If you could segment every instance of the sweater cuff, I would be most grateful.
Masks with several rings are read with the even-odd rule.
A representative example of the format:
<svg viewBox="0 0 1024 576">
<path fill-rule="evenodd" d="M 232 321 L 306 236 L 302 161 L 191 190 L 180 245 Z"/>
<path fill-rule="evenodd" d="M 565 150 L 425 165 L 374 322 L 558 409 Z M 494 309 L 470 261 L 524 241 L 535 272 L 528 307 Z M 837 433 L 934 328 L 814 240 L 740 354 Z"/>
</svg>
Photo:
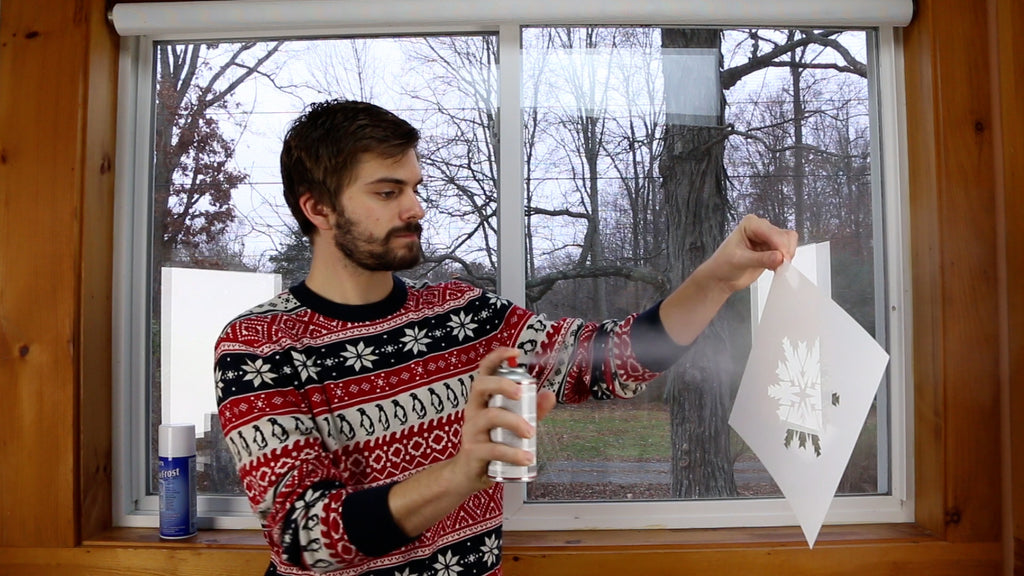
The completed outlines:
<svg viewBox="0 0 1024 576">
<path fill-rule="evenodd" d="M 688 349 L 688 345 L 679 345 L 669 336 L 660 318 L 661 300 L 648 309 L 638 314 L 634 319 L 630 334 L 631 347 L 635 356 L 642 366 L 653 372 L 663 372 L 669 369 L 683 354 Z"/>
<path fill-rule="evenodd" d="M 350 493 L 345 497 L 342 508 L 342 522 L 349 539 L 358 551 L 366 556 L 377 557 L 390 553 L 413 541 L 416 538 L 407 536 L 394 520 L 388 501 L 388 495 L 394 484 L 392 483 Z"/>
</svg>

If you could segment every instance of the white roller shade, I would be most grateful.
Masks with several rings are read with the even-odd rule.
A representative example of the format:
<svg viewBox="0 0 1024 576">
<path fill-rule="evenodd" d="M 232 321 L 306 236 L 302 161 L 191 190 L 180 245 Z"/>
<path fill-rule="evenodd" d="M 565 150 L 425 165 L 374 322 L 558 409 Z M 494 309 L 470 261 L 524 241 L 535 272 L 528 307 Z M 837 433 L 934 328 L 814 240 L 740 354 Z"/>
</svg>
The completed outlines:
<svg viewBox="0 0 1024 576">
<path fill-rule="evenodd" d="M 450 26 L 496 27 L 504 23 L 520 23 L 538 25 L 640 25 L 644 24 L 702 26 L 832 27 L 905 26 L 913 15 L 913 0 L 588 0 L 328 0 L 219 0 L 210 1 L 116 4 L 110 18 L 121 36 L 146 35 L 164 37 L 251 33 L 259 35 L 300 31 L 313 33 L 342 28 L 388 28 Z"/>
</svg>

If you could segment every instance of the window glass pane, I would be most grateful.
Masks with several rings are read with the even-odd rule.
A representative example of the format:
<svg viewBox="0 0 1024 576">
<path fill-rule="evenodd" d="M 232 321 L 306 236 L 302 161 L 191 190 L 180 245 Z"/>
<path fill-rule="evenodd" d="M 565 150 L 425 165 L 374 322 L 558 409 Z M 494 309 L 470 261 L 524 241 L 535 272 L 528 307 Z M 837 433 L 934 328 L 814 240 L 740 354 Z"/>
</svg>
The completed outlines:
<svg viewBox="0 0 1024 576">
<path fill-rule="evenodd" d="M 868 330 L 884 341 L 884 326 L 875 320 L 885 303 L 878 254 L 878 191 L 873 189 L 868 44 L 874 36 L 862 31 L 729 30 L 595 27 L 523 29 L 523 115 L 527 306 L 552 316 L 619 318 L 654 304 L 710 254 L 739 215 L 752 211 L 801 232 L 802 243 L 829 241 L 831 295 Z M 287 125 L 309 103 L 337 97 L 369 100 L 391 109 L 422 130 L 421 161 L 424 172 L 424 264 L 404 275 L 438 281 L 455 277 L 489 289 L 496 287 L 497 94 L 496 37 L 487 35 L 154 44 L 153 160 L 149 413 L 150 494 L 156 493 L 156 427 L 162 422 L 191 421 L 197 425 L 201 494 L 243 494 L 217 423 L 212 368 L 212 343 L 228 318 L 304 278 L 310 253 L 279 193 L 278 152 Z M 612 500 L 779 495 L 765 470 L 725 423 L 750 345 L 752 296 L 745 292 L 733 298 L 689 358 L 634 400 L 560 406 L 540 425 L 540 477 L 527 489 L 530 500 Z M 872 410 L 839 492 L 865 494 L 886 491 L 888 464 L 878 443 L 887 421 Z"/>
<path fill-rule="evenodd" d="M 754 30 L 536 27 L 523 29 L 523 96 L 527 269 L 527 306 L 552 316 L 578 316 L 595 320 L 623 316 L 653 305 L 709 256 L 742 214 L 753 212 L 800 233 L 802 243 L 829 242 L 831 295 L 870 332 L 885 340 L 876 318 L 886 299 L 876 280 L 882 247 L 876 243 L 878 193 L 873 190 L 868 45 L 873 36 L 866 31 Z M 609 500 L 775 496 L 781 494 L 758 460 L 726 424 L 750 345 L 752 308 L 750 290 L 735 295 L 683 360 L 633 401 L 586 402 L 557 408 L 542 424 L 539 439 L 540 474 L 527 490 L 529 500 Z M 838 492 L 868 494 L 886 490 L 888 463 L 879 464 L 878 429 L 887 423 L 872 410 Z"/>
<path fill-rule="evenodd" d="M 496 40 L 491 34 L 392 38 L 359 38 L 217 43 L 155 43 L 154 50 L 151 295 L 149 410 L 149 494 L 156 493 L 157 450 L 156 431 L 161 422 L 191 422 L 196 424 L 200 494 L 244 494 L 217 421 L 213 369 L 213 344 L 221 328 L 235 315 L 303 279 L 311 251 L 281 197 L 278 155 L 287 126 L 308 104 L 336 97 L 372 101 L 395 112 L 422 130 L 421 161 L 424 174 L 424 263 L 404 276 L 437 280 L 456 277 L 494 290 L 496 274 Z"/>
</svg>

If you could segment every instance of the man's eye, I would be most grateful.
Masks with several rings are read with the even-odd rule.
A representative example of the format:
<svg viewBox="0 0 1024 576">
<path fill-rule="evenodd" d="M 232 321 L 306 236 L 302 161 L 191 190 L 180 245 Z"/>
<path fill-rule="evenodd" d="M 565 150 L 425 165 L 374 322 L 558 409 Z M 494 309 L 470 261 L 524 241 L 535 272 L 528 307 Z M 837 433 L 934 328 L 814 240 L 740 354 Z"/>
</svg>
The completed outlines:
<svg viewBox="0 0 1024 576">
<path fill-rule="evenodd" d="M 397 192 L 393 190 L 384 190 L 386 191 L 381 191 L 377 193 L 381 198 L 386 199 L 394 198 L 397 194 Z"/>
</svg>

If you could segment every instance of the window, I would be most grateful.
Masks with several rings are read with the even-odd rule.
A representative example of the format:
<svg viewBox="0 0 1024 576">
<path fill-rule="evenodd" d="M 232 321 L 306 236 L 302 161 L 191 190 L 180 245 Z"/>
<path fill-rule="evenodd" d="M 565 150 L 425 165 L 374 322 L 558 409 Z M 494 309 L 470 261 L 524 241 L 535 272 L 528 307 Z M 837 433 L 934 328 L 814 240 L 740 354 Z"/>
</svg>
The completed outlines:
<svg viewBox="0 0 1024 576">
<path fill-rule="evenodd" d="M 526 143 L 528 276 L 527 304 L 552 316 L 621 317 L 649 305 L 706 258 L 724 236 L 733 215 L 752 212 L 799 231 L 804 242 L 830 241 L 836 262 L 834 292 L 870 331 L 886 298 L 875 294 L 872 208 L 870 119 L 866 57 L 868 32 L 827 33 L 846 53 L 815 44 L 789 53 L 782 68 L 756 65 L 757 43 L 770 50 L 811 40 L 800 31 L 631 28 L 532 28 L 524 31 L 524 91 L 537 99 L 526 103 L 527 134 L 538 135 Z M 614 499 L 757 495 L 779 493 L 744 446 L 720 440 L 730 434 L 719 413 L 696 419 L 694 402 L 706 402 L 737 383 L 747 354 L 751 299 L 747 296 L 720 315 L 709 350 L 693 350 L 687 371 L 714 375 L 706 381 L 675 373 L 650 386 L 641 399 L 624 405 L 587 403 L 556 413 L 547 426 L 563 433 L 543 438 L 551 443 L 544 458 L 553 472 L 530 486 L 537 498 Z M 871 423 L 841 490 L 850 493 L 885 492 Z M 683 445 L 691 451 L 720 455 L 690 466 Z M 606 435 L 585 434 L 581 416 L 605 429 Z M 672 255 L 673 236 L 678 246 L 702 246 L 680 257 Z M 626 483 L 616 468 L 647 471 Z M 724 181 L 701 182 L 702 170 Z M 721 200 L 708 194 L 709 187 L 724 194 Z"/>
<path fill-rule="evenodd" d="M 829 522 L 910 520 L 903 341 L 902 226 L 894 69 L 899 56 L 892 28 L 683 27 L 651 21 L 642 25 L 579 24 L 410 27 L 407 33 L 340 28 L 314 37 L 250 32 L 242 40 L 211 33 L 143 36 L 130 43 L 123 61 L 120 148 L 133 154 L 129 170 L 120 172 L 121 327 L 118 446 L 119 520 L 124 525 L 156 525 L 156 427 L 162 422 L 186 420 L 197 424 L 202 522 L 212 527 L 255 527 L 216 421 L 211 347 L 221 327 L 236 314 L 302 279 L 310 253 L 280 196 L 277 156 L 286 126 L 308 103 L 341 96 L 381 103 L 421 129 L 425 200 L 424 263 L 408 274 L 433 281 L 459 277 L 552 316 L 618 317 L 650 306 L 705 259 L 742 213 L 753 212 L 800 231 L 803 242 L 829 242 L 831 295 L 888 349 L 893 360 L 843 482 Z M 540 477 L 528 486 L 510 485 L 506 491 L 507 528 L 776 525 L 794 523 L 770 478 L 725 423 L 749 344 L 756 293 L 734 297 L 716 320 L 713 347 L 693 351 L 686 371 L 672 371 L 632 401 L 561 406 L 540 426 Z"/>
</svg>

